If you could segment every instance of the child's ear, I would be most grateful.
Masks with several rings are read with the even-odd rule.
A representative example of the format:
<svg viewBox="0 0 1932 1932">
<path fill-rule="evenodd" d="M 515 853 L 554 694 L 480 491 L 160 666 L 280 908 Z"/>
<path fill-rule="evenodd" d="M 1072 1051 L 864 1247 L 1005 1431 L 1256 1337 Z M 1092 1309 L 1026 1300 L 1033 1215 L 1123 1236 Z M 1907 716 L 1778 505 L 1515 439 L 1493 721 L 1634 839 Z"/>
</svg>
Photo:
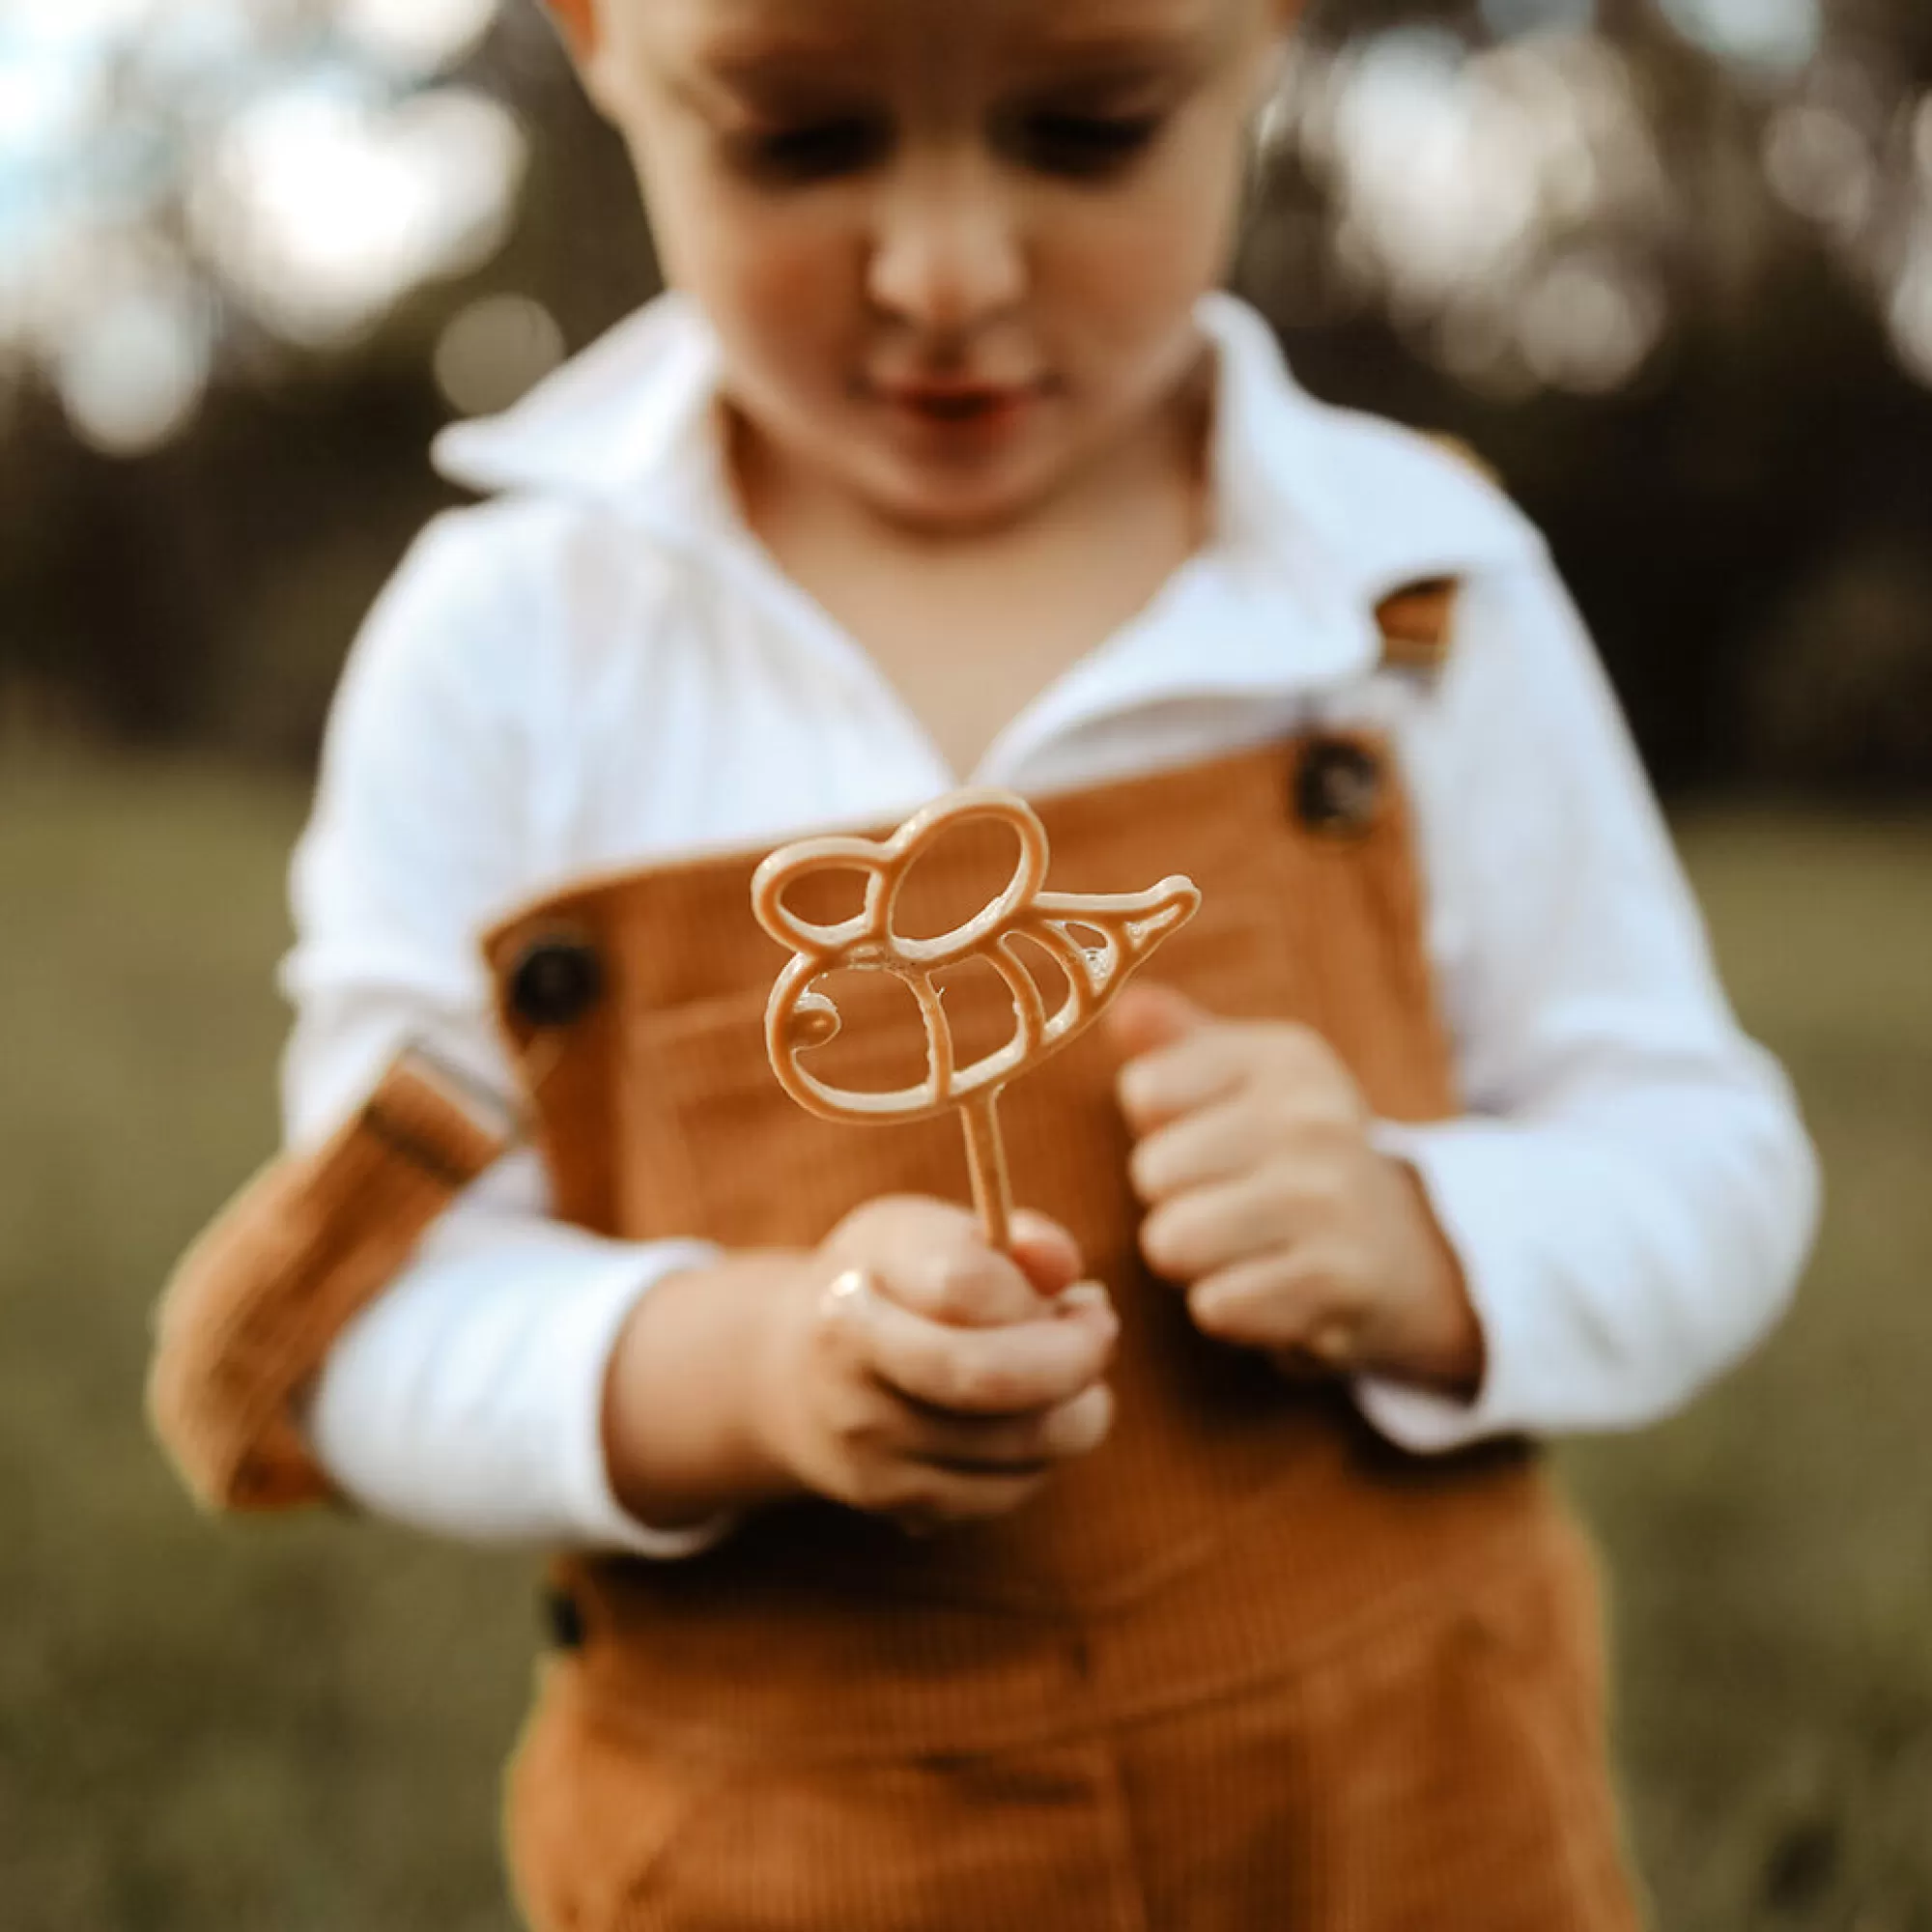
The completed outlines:
<svg viewBox="0 0 1932 1932">
<path fill-rule="evenodd" d="M 564 35 L 573 54 L 580 63 L 586 61 L 594 51 L 599 38 L 595 8 L 596 0 L 545 0 Z"/>
<path fill-rule="evenodd" d="M 612 116 L 606 66 L 610 49 L 599 14 L 600 0 L 544 0 L 562 35 L 585 93 L 592 105 L 609 118 Z"/>
</svg>

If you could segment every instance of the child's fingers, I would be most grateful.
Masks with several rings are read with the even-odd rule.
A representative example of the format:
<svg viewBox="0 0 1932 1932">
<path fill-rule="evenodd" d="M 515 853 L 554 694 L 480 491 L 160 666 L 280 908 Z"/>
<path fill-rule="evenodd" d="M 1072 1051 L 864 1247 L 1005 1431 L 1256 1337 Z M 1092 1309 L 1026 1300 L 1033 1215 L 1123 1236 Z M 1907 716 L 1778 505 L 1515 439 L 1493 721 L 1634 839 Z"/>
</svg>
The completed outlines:
<svg viewBox="0 0 1932 1932">
<path fill-rule="evenodd" d="M 927 1406 L 966 1415 L 1013 1415 L 1059 1406 L 1100 1378 L 1118 1337 L 1118 1321 L 1104 1298 L 1073 1297 L 1040 1319 L 995 1327 L 964 1327 L 933 1321 L 883 1296 L 873 1296 L 866 1316 L 866 1358 L 873 1373 L 895 1389 Z"/>
<path fill-rule="evenodd" d="M 1231 1096 L 1183 1115 L 1143 1136 L 1129 1157 L 1129 1177 L 1140 1199 L 1151 1206 L 1195 1189 L 1236 1179 L 1265 1164 L 1294 1163 L 1308 1172 L 1330 1172 L 1338 1155 L 1360 1145 L 1360 1129 L 1347 1098 L 1324 1080 L 1251 1082 Z"/>
<path fill-rule="evenodd" d="M 1247 1087 L 1284 1106 L 1358 1122 L 1366 1111 L 1358 1088 L 1331 1046 L 1317 1031 L 1292 1022 L 1206 1020 L 1182 1038 L 1129 1063 L 1119 1075 L 1118 1095 L 1135 1134 L 1145 1136 L 1183 1115 L 1209 1106 Z"/>
<path fill-rule="evenodd" d="M 1051 1300 L 1081 1280 L 1086 1264 L 1078 1244 L 1068 1232 L 1043 1214 L 1023 1208 L 1014 1214 L 1011 1225 L 1012 1258 L 1038 1295 Z"/>
<path fill-rule="evenodd" d="M 1128 1062 L 1118 1076 L 1116 1095 L 1134 1134 L 1145 1135 L 1186 1114 L 1229 1097 L 1251 1077 L 1253 1055 L 1245 1029 L 1219 1022 L 1202 1026 L 1177 1042 L 1159 1048 Z"/>
<path fill-rule="evenodd" d="M 1133 1059 L 1174 1044 L 1213 1022 L 1213 1017 L 1177 990 L 1155 980 L 1137 980 L 1120 992 L 1104 1020 L 1112 1039 L 1124 1058 Z"/>
<path fill-rule="evenodd" d="M 1293 1244 L 1324 1224 L 1321 1204 L 1328 1197 L 1318 1169 L 1298 1163 L 1277 1163 L 1172 1196 L 1151 1209 L 1142 1227 L 1141 1247 L 1149 1265 L 1172 1280 L 1193 1283 L 1222 1268 Z"/>
<path fill-rule="evenodd" d="M 1357 1358 L 1361 1334 L 1369 1312 L 1348 1286 L 1349 1273 L 1312 1244 L 1241 1261 L 1198 1280 L 1188 1292 L 1189 1314 L 1204 1333 L 1246 1347 L 1293 1351 L 1332 1371 L 1345 1368 Z"/>
<path fill-rule="evenodd" d="M 1043 1215 L 1024 1210 L 1013 1218 L 1013 1254 L 1004 1256 L 986 1245 L 975 1216 L 958 1206 L 914 1197 L 880 1200 L 847 1221 L 835 1238 L 840 1259 L 861 1259 L 873 1278 L 875 1291 L 914 1313 L 950 1325 L 981 1328 L 1040 1318 L 1048 1302 L 1080 1278 L 1085 1263 L 1069 1234 Z"/>
<path fill-rule="evenodd" d="M 930 1465 L 909 1465 L 900 1486 L 902 1499 L 874 1506 L 913 1535 L 927 1535 L 947 1524 L 992 1520 L 1009 1515 L 1030 1499 L 1047 1480 L 1045 1472 L 1004 1476 L 955 1472 Z"/>
<path fill-rule="evenodd" d="M 1140 1200 L 1151 1206 L 1183 1192 L 1233 1179 L 1250 1170 L 1270 1151 L 1280 1123 L 1259 1106 L 1251 1094 L 1244 1092 L 1169 1122 L 1145 1136 L 1133 1150 L 1128 1164 L 1129 1179 Z"/>
<path fill-rule="evenodd" d="M 899 1451 L 906 1459 L 956 1473 L 1006 1475 L 1040 1474 L 1063 1461 L 1090 1452 L 1104 1438 L 1111 1425 L 1114 1402 L 1106 1385 L 1097 1383 L 1054 1407 L 1028 1415 L 971 1417 L 921 1404 L 890 1391 L 887 1399 L 897 1405 Z"/>
<path fill-rule="evenodd" d="M 1044 1310 L 1042 1298 L 1016 1261 L 986 1248 L 977 1237 L 951 1242 L 899 1257 L 875 1271 L 878 1292 L 891 1302 L 928 1321 L 957 1327 L 993 1327 L 1038 1319 Z"/>
</svg>

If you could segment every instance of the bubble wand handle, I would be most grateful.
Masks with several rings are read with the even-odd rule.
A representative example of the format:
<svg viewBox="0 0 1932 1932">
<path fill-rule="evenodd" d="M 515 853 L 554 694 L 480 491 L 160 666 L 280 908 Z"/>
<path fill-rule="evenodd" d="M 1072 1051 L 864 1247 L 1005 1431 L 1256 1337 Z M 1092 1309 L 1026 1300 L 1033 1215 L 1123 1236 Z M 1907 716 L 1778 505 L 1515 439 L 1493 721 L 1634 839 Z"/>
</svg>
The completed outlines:
<svg viewBox="0 0 1932 1932">
<path fill-rule="evenodd" d="M 965 1138 L 972 1195 L 986 1244 L 998 1253 L 1010 1253 L 1013 1206 L 1006 1148 L 997 1118 L 998 1089 L 992 1089 L 960 1102 L 958 1107 Z"/>
</svg>

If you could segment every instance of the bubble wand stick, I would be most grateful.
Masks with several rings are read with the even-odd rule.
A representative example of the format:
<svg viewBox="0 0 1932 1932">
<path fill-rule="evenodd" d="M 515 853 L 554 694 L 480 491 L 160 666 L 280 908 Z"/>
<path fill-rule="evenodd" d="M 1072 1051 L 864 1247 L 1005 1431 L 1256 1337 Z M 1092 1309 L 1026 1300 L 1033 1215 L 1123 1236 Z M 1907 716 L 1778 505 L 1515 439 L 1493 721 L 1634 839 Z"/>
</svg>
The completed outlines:
<svg viewBox="0 0 1932 1932">
<path fill-rule="evenodd" d="M 989 1246 L 1010 1250 L 1011 1191 L 997 1106 L 1003 1087 L 1076 1037 L 1102 1013 L 1135 968 L 1199 909 L 1200 892 L 1179 874 L 1134 894 L 1088 895 L 1044 892 L 1049 851 L 1044 827 L 1030 806 L 1011 791 L 978 789 L 952 794 L 920 810 L 886 840 L 834 835 L 798 840 L 772 853 L 753 874 L 752 905 L 761 926 L 794 953 L 778 977 L 766 1011 L 767 1047 L 779 1082 L 798 1104 L 822 1119 L 873 1124 L 923 1120 L 956 1107 L 962 1120 L 974 1203 Z M 855 1091 L 826 1084 L 801 1065 L 801 1056 L 833 1040 L 842 1026 L 837 1006 L 815 983 L 835 971 L 889 972 L 908 987 L 918 1005 L 926 1037 L 926 1077 L 915 1086 L 885 1092 Z M 1019 840 L 1018 864 L 1003 891 L 965 923 L 934 938 L 913 939 L 898 932 L 894 920 L 905 878 L 921 856 L 948 833 L 976 819 L 1005 825 Z M 1010 994 L 1015 1028 L 1008 1043 L 961 1067 L 936 979 L 975 959 L 992 968 Z M 823 872 L 860 872 L 867 883 L 861 912 L 833 925 L 808 922 L 785 905 L 785 894 L 801 881 Z M 1013 942 L 1030 941 L 1057 964 L 1065 980 L 1065 993 L 1052 1011 Z"/>
</svg>

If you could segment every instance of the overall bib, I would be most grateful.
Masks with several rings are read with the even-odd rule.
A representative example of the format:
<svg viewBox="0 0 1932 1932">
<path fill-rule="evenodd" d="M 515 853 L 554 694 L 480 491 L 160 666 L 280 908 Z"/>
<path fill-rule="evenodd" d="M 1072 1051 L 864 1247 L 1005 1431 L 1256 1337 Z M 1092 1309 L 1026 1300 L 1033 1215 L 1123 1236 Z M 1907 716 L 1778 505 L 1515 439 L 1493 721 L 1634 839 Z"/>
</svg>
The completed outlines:
<svg viewBox="0 0 1932 1932">
<path fill-rule="evenodd" d="M 1335 1384 L 1295 1384 L 1260 1357 L 1200 1337 L 1178 1291 L 1140 1264 L 1112 1051 L 1097 1028 L 1009 1091 L 1002 1109 L 1017 1199 L 1066 1224 L 1122 1315 L 1113 1435 L 1011 1517 L 924 1536 L 816 1500 L 763 1510 L 696 1560 L 569 1559 L 556 1574 L 561 1638 L 509 1776 L 508 1841 L 519 1901 L 539 1932 L 1624 1932 L 1636 1924 L 1606 1770 L 1597 1581 L 1590 1550 L 1522 1442 L 1418 1461 L 1378 1441 Z M 734 1247 L 812 1245 L 862 1201 L 898 1191 L 964 1199 L 965 1163 L 952 1119 L 878 1129 L 823 1123 L 789 1101 L 767 1065 L 761 1014 L 781 955 L 750 914 L 751 853 L 670 865 L 584 885 L 508 922 L 487 944 L 563 1218 L 618 1237 L 708 1236 Z M 1054 888 L 1112 893 L 1183 870 L 1203 888 L 1203 909 L 1150 971 L 1217 1014 L 1310 1024 L 1337 1047 L 1381 1117 L 1424 1122 L 1455 1111 L 1449 1057 L 1432 991 L 1406 808 L 1386 746 L 1372 737 L 1315 733 L 1208 764 L 1035 801 L 1052 843 Z M 909 1000 L 877 976 L 834 990 L 846 1018 L 838 1085 L 890 1087 L 916 1077 L 923 1043 Z M 931 853 L 907 884 L 920 932 L 941 929 L 993 894 L 1013 857 L 985 827 Z M 968 982 L 947 994 L 962 1029 L 998 1028 L 998 994 Z"/>
</svg>

